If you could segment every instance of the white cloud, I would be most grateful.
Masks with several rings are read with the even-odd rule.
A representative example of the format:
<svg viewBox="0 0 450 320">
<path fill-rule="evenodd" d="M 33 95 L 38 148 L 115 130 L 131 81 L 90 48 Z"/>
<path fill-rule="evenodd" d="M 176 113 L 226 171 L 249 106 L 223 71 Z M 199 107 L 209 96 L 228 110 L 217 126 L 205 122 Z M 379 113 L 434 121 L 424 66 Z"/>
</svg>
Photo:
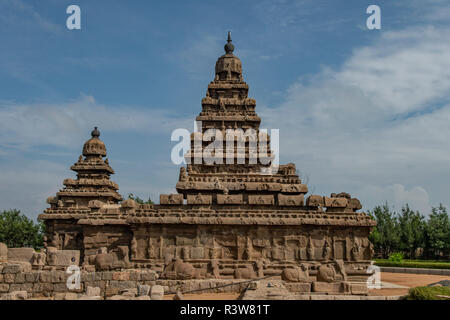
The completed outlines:
<svg viewBox="0 0 450 320">
<path fill-rule="evenodd" d="M 153 133 L 171 132 L 173 129 L 187 127 L 192 121 L 186 118 L 174 117 L 164 110 L 158 109 L 149 109 L 124 106 L 110 107 L 97 103 L 92 96 L 82 96 L 76 100 L 59 104 L 32 104 L 0 103 L 0 147 L 13 147 L 26 148 L 31 146 L 48 145 L 68 147 L 79 141 L 95 126 L 107 131 L 114 132 L 133 131 Z"/>
<path fill-rule="evenodd" d="M 403 207 L 407 204 L 412 208 L 419 211 L 423 214 L 427 214 L 431 212 L 430 199 L 426 190 L 419 186 L 414 187 L 408 190 L 401 184 L 396 184 L 384 187 L 368 185 L 361 189 L 360 194 L 366 199 L 365 208 L 370 210 L 377 205 L 381 205 L 386 201 L 396 212 L 400 212 L 402 207 Z"/>
<path fill-rule="evenodd" d="M 337 70 L 325 69 L 319 74 L 307 79 L 301 79 L 287 90 L 285 102 L 275 108 L 260 107 L 259 112 L 265 128 L 280 128 L 281 160 L 296 162 L 299 169 L 310 174 L 311 180 L 321 192 L 336 192 L 348 190 L 364 202 L 373 203 L 372 199 L 387 199 L 385 190 L 396 191 L 395 202 L 408 201 L 422 209 L 429 208 L 431 202 L 434 206 L 441 201 L 448 204 L 447 194 L 450 156 L 450 79 L 450 47 L 449 28 L 424 27 L 397 31 L 384 31 L 379 40 L 368 46 L 356 49 L 348 60 Z M 372 194 L 360 192 L 367 185 L 377 186 Z M 411 191 L 400 192 L 388 186 L 401 185 Z"/>
</svg>

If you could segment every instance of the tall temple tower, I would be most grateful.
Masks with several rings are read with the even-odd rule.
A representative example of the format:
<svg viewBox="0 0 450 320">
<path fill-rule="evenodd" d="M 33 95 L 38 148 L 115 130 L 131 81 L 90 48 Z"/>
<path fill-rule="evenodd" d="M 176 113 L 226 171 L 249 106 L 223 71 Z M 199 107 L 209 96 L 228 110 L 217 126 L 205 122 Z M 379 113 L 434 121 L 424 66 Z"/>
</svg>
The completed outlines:
<svg viewBox="0 0 450 320">
<path fill-rule="evenodd" d="M 70 168 L 77 172 L 77 180 L 65 179 L 65 188 L 49 199 L 51 206 L 40 217 L 47 225 L 47 245 L 61 249 L 80 249 L 83 268 L 90 270 L 109 270 L 128 267 L 153 269 L 160 274 L 161 279 L 245 279 L 267 276 L 281 277 L 287 281 L 306 283 L 301 290 L 321 292 L 348 292 L 347 277 L 359 280 L 369 277 L 366 271 L 374 252 L 368 237 L 375 223 L 366 213 L 358 212 L 362 207 L 359 200 L 344 192 L 333 193 L 329 196 L 313 195 L 306 196 L 308 189 L 298 176 L 294 164 L 274 166 L 275 155 L 271 151 L 269 135 L 260 128 L 261 120 L 255 112 L 256 101 L 248 96 L 249 87 L 243 80 L 241 60 L 233 54 L 234 47 L 229 33 L 224 53 L 216 62 L 214 79 L 209 85 L 205 96 L 202 100 L 202 110 L 196 119 L 202 129 L 191 135 L 191 149 L 186 153 L 187 167 L 181 167 L 175 194 L 160 194 L 160 204 L 140 204 L 130 199 L 122 201 L 116 184 L 108 179 L 113 172 L 107 161 L 105 145 L 100 140 L 97 128 L 92 133 L 92 138 L 85 143 L 82 157 Z M 211 144 L 219 141 L 223 137 L 222 150 L 209 149 Z"/>
<path fill-rule="evenodd" d="M 239 58 L 233 54 L 234 48 L 229 31 L 227 42 L 224 47 L 226 53 L 218 58 L 215 67 L 215 78 L 208 86 L 206 96 L 202 100 L 202 110 L 196 120 L 201 126 L 201 131 L 191 134 L 191 149 L 185 156 L 188 164 L 186 173 L 185 167 L 180 169 L 180 179 L 177 185 L 177 191 L 185 196 L 197 194 L 208 195 L 206 199 L 215 203 L 244 204 L 263 204 L 290 203 L 298 205 L 303 204 L 303 195 L 308 191 L 307 186 L 302 184 L 295 172 L 295 164 L 290 164 L 279 167 L 271 166 L 275 156 L 270 147 L 270 137 L 266 132 L 260 131 L 260 118 L 255 111 L 256 100 L 248 97 L 249 85 L 243 80 L 242 64 Z M 219 143 L 220 153 L 211 152 L 209 159 L 205 151 L 212 142 L 217 140 L 217 133 L 223 139 L 223 143 Z"/>
</svg>

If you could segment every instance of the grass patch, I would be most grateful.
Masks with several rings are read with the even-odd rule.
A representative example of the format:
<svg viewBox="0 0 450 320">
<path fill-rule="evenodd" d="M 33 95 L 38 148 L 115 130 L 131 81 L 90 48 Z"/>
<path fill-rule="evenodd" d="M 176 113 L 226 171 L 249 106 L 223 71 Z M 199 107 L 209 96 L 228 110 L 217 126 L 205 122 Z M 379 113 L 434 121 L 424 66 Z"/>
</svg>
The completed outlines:
<svg viewBox="0 0 450 320">
<path fill-rule="evenodd" d="M 425 287 L 417 287 L 409 289 L 409 292 L 407 297 L 405 298 L 408 300 L 449 300 L 449 298 L 441 297 L 437 296 L 440 295 L 450 297 L 450 287 L 438 286 L 429 287 L 423 286 Z"/>
<path fill-rule="evenodd" d="M 390 267 L 413 268 L 420 268 L 443 269 L 450 269 L 450 262 L 446 261 L 441 261 L 419 260 L 404 260 L 399 262 L 397 261 L 391 261 L 387 259 L 375 259 L 375 265 L 382 267 Z"/>
</svg>

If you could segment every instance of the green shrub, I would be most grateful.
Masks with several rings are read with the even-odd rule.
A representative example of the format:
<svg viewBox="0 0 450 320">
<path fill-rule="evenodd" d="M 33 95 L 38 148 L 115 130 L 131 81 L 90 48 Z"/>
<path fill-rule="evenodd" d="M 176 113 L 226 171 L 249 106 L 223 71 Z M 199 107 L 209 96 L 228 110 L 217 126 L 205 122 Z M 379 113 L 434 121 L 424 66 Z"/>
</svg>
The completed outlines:
<svg viewBox="0 0 450 320">
<path fill-rule="evenodd" d="M 421 260 L 404 260 L 401 262 L 397 262 L 384 259 L 376 259 L 375 261 L 375 265 L 382 267 L 390 267 L 413 268 L 420 268 L 443 269 L 450 269 L 450 262 L 441 262 Z"/>
<path fill-rule="evenodd" d="M 395 253 L 390 254 L 389 258 L 388 260 L 392 262 L 402 262 L 404 257 L 402 252 L 397 252 Z"/>
<path fill-rule="evenodd" d="M 410 287 L 408 295 L 405 299 L 412 300 L 449 300 L 449 298 L 442 297 L 438 297 L 438 295 L 440 295 L 450 297 L 450 287 L 440 286 L 425 287 L 427 286 L 423 287 L 419 287 L 411 288 Z"/>
</svg>

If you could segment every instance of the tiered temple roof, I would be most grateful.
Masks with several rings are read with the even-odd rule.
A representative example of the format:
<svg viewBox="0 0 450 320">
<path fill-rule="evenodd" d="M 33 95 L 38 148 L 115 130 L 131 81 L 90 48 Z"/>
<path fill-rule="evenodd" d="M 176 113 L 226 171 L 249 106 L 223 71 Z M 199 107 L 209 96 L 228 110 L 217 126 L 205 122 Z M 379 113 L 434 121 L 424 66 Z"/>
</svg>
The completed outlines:
<svg viewBox="0 0 450 320">
<path fill-rule="evenodd" d="M 106 148 L 104 142 L 99 139 L 100 133 L 96 126 L 91 133 L 92 138 L 84 143 L 82 154 L 74 165 L 70 168 L 77 173 L 77 179 L 66 178 L 63 183 L 65 187 L 58 192 L 55 197 L 48 198 L 47 202 L 51 204 L 51 208 L 46 210 L 46 213 L 55 213 L 67 211 L 76 211 L 84 209 L 88 210 L 90 200 L 99 201 L 104 204 L 118 204 L 122 199 L 121 195 L 117 192 L 118 186 L 116 183 L 110 180 L 110 175 L 115 173 L 110 166 L 107 158 L 103 159 L 106 155 Z"/>
</svg>

